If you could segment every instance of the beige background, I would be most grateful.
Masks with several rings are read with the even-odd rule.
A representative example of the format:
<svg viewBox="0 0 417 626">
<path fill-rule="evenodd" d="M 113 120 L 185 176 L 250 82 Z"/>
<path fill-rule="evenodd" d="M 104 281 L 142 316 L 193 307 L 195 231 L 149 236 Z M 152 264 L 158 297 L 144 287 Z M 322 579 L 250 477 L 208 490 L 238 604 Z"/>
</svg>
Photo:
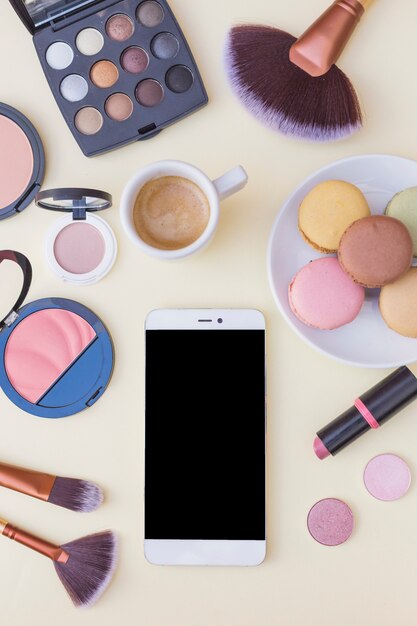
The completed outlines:
<svg viewBox="0 0 417 626">
<path fill-rule="evenodd" d="M 89 411 L 57 422 L 36 418 L 20 411 L 0 393 L 0 459 L 64 475 L 84 477 L 98 481 L 106 490 L 107 502 L 96 514 L 79 515 L 2 490 L 0 497 L 0 516 L 58 543 L 111 526 L 120 536 L 120 564 L 112 584 L 97 606 L 85 612 L 74 610 L 49 561 L 4 539 L 0 549 L 0 622 L 14 626 L 67 625 L 110 626 L 255 626 L 410 626 L 415 624 L 417 608 L 417 486 L 401 501 L 383 504 L 369 497 L 360 478 L 366 462 L 375 454 L 386 451 L 402 454 L 417 474 L 417 434 L 416 405 L 376 433 L 368 434 L 337 458 L 320 463 L 310 451 L 314 432 L 351 404 L 352 400 L 387 372 L 357 369 L 334 362 L 305 345 L 287 326 L 276 308 L 266 279 L 266 249 L 271 226 L 284 199 L 309 173 L 333 160 L 360 153 L 381 152 L 416 158 L 417 116 L 417 2 L 378 0 L 365 16 L 340 64 L 352 79 L 362 99 L 366 117 L 365 129 L 349 140 L 329 145 L 310 145 L 276 135 L 249 116 L 231 94 L 222 66 L 222 48 L 227 27 L 239 20 L 272 23 L 296 35 L 324 9 L 326 0 L 305 0 L 293 3 L 274 0 L 172 0 L 172 5 L 194 51 L 211 99 L 208 107 L 167 130 L 149 143 L 136 144 L 94 159 L 84 157 L 66 127 L 43 76 L 30 37 L 6 0 L 2 0 L 0 11 L 0 99 L 22 111 L 33 121 L 45 143 L 47 166 L 44 188 L 59 186 L 87 186 L 105 189 L 114 195 L 114 207 L 106 217 L 117 235 L 121 253 L 111 274 L 97 285 L 81 288 L 61 284 L 46 267 L 41 246 L 54 216 L 31 205 L 21 216 L 0 223 L 0 245 L 27 253 L 34 266 L 34 278 L 29 300 L 50 296 L 70 297 L 92 307 L 111 329 L 117 352 L 116 370 L 105 396 Z M 265 564 L 255 569 L 150 567 L 143 555 L 144 318 L 150 309 L 160 307 L 217 307 L 257 307 L 265 313 L 268 329 L 269 398 L 268 407 L 268 552 Z M 146 257 L 130 243 L 121 228 L 117 203 L 126 180 L 140 167 L 161 158 L 179 158 L 201 167 L 212 177 L 241 162 L 251 178 L 247 189 L 224 203 L 218 234 L 209 248 L 198 257 L 169 265 Z M 336 549 L 315 544 L 306 530 L 306 513 L 316 500 L 329 496 L 344 498 L 355 512 L 356 528 L 350 541 Z M 12 290 L 6 282 L 2 275 L 2 295 Z"/>
</svg>

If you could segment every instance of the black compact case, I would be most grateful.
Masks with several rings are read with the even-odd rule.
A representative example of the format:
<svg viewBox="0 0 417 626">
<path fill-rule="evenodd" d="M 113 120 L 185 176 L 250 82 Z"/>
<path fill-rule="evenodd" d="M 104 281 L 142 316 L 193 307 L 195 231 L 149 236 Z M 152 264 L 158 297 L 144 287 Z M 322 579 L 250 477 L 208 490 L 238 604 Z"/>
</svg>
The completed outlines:
<svg viewBox="0 0 417 626">
<path fill-rule="evenodd" d="M 186 40 L 166 0 L 26 0 L 9 0 L 33 37 L 34 44 L 52 92 L 69 127 L 85 156 L 93 156 L 138 140 L 148 139 L 166 127 L 205 105 L 208 99 L 201 77 Z"/>
</svg>

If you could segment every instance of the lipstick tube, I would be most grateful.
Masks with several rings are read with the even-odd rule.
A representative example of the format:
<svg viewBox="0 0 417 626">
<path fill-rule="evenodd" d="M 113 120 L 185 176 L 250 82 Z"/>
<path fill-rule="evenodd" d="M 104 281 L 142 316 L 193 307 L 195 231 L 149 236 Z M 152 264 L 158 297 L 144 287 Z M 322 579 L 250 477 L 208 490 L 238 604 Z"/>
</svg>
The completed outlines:
<svg viewBox="0 0 417 626">
<path fill-rule="evenodd" d="M 316 455 L 320 460 L 337 453 L 359 437 L 370 430 L 375 430 L 417 398 L 417 378 L 408 367 L 403 366 L 396 370 L 354 401 L 354 405 L 319 431 L 314 441 L 313 448 Z"/>
</svg>

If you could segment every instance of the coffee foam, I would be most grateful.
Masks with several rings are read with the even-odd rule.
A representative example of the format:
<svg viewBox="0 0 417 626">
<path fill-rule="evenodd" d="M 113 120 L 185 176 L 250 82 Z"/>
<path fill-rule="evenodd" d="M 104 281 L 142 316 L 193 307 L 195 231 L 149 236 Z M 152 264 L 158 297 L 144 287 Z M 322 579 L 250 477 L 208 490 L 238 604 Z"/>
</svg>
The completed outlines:
<svg viewBox="0 0 417 626">
<path fill-rule="evenodd" d="M 188 179 L 177 176 L 166 176 L 148 181 L 141 189 L 136 199 L 133 214 L 135 227 L 142 240 L 150 246 L 163 250 L 177 250 L 189 246 L 201 236 L 206 228 L 210 217 L 210 206 L 207 198 L 198 185 Z"/>
</svg>

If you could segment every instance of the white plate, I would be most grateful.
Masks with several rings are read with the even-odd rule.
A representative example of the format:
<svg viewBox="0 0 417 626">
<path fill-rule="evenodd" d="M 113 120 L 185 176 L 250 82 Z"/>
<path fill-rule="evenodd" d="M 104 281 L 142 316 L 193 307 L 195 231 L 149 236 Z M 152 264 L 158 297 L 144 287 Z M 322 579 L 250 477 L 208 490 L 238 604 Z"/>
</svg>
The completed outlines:
<svg viewBox="0 0 417 626">
<path fill-rule="evenodd" d="M 395 367 L 417 361 L 417 339 L 406 338 L 389 329 L 380 315 L 378 304 L 379 290 L 367 290 L 365 303 L 358 317 L 351 323 L 335 330 L 326 331 L 310 328 L 299 321 L 291 311 L 288 300 L 288 285 L 295 274 L 310 261 L 323 256 L 305 244 L 298 230 L 298 208 L 305 195 L 320 182 L 331 179 L 341 179 L 352 183 L 359 187 L 365 195 L 373 213 L 383 213 L 388 202 L 394 194 L 408 187 L 417 186 L 417 162 L 396 156 L 374 154 L 352 157 L 335 162 L 321 169 L 305 180 L 284 203 L 274 223 L 268 247 L 268 272 L 270 285 L 278 308 L 293 330 L 304 340 L 322 353 L 342 362 L 362 367 L 383 368 Z"/>
</svg>

